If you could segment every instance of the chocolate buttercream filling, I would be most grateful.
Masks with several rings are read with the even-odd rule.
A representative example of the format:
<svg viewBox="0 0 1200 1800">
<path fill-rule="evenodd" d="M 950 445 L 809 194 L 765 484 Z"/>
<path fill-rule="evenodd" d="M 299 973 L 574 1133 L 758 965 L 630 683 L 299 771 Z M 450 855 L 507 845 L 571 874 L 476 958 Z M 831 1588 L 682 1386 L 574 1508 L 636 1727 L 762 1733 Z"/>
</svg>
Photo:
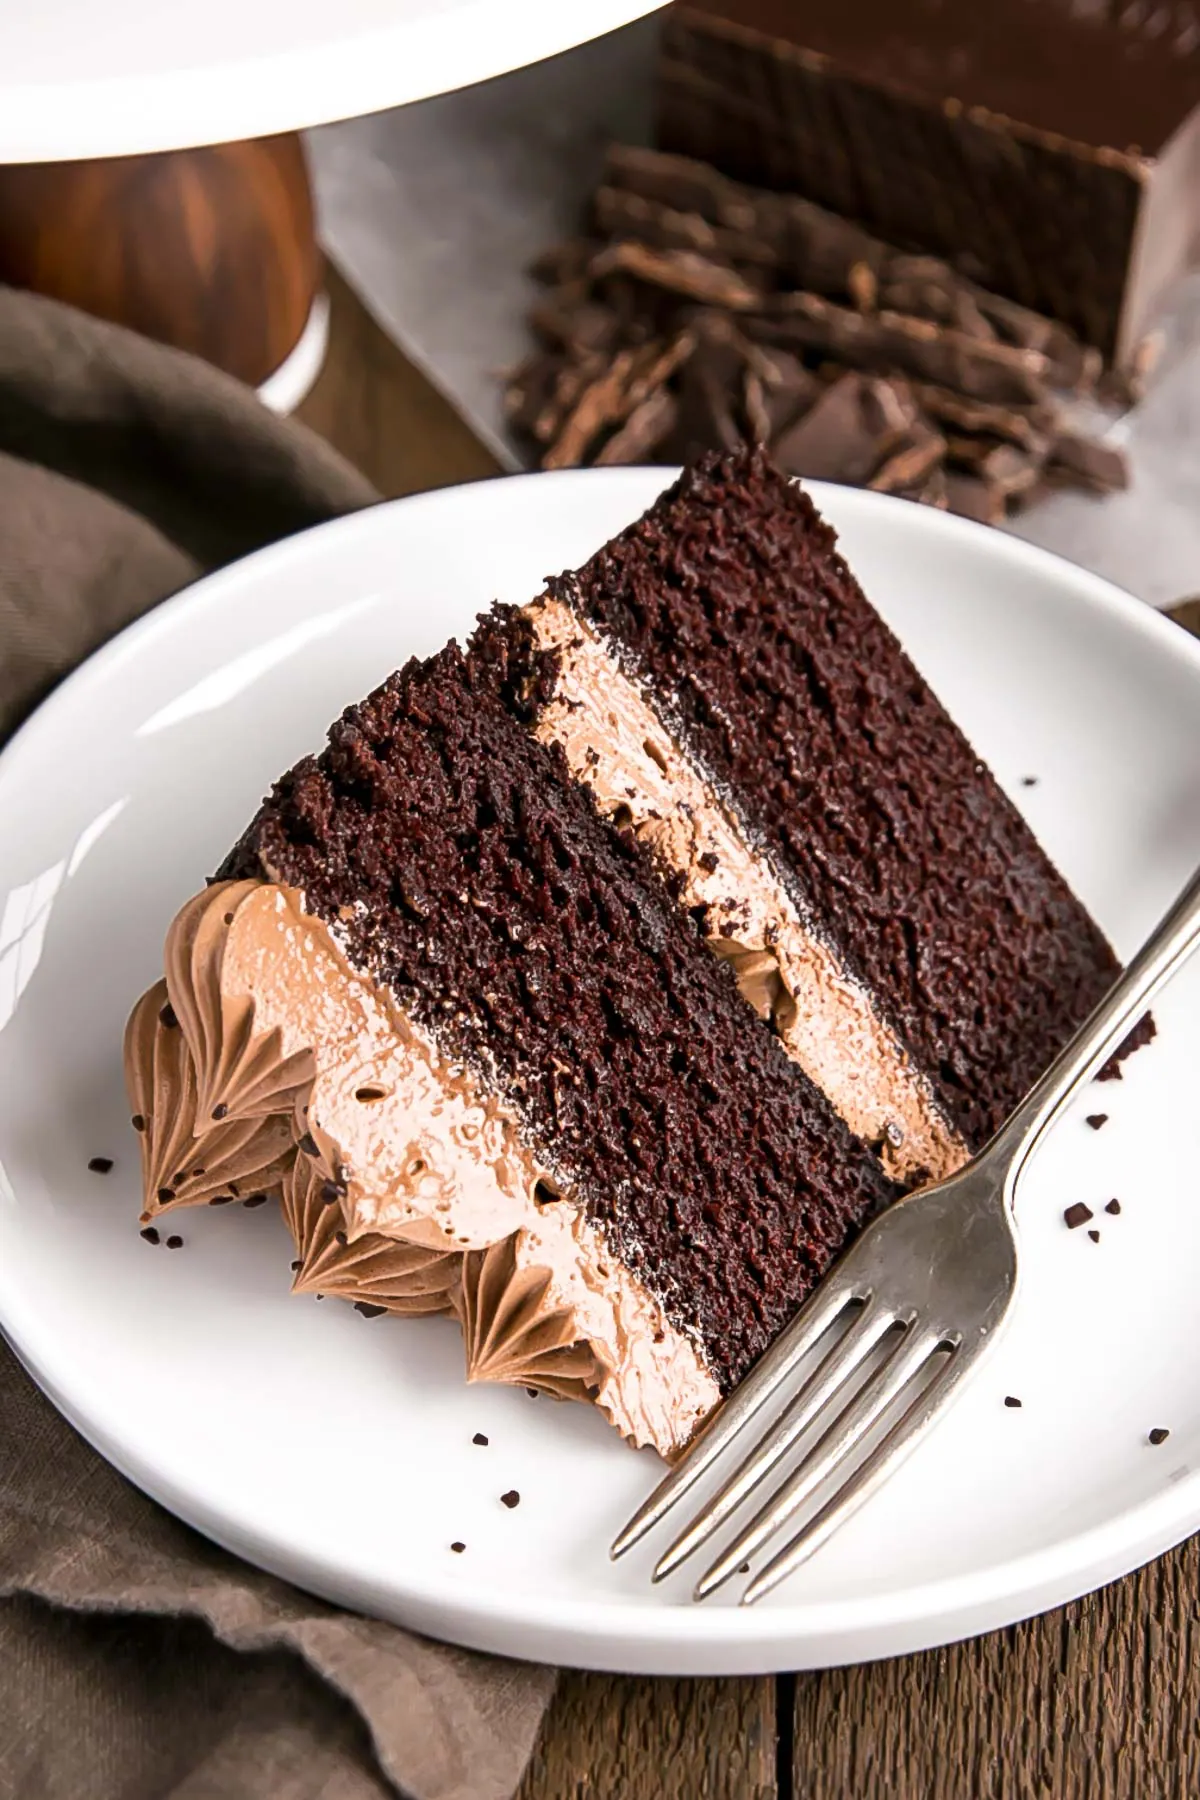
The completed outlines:
<svg viewBox="0 0 1200 1800">
<path fill-rule="evenodd" d="M 925 1078 L 833 948 L 808 923 L 768 855 L 752 846 L 732 804 L 675 741 L 654 705 L 591 626 L 560 599 L 545 596 L 524 610 L 539 646 L 555 656 L 557 672 L 551 697 L 540 707 L 534 728 L 539 738 L 562 748 L 572 775 L 590 789 L 602 814 L 634 832 L 678 886 L 679 902 L 699 917 L 711 949 L 731 963 L 743 994 L 761 1018 L 771 1021 L 784 1047 L 859 1137 L 876 1148 L 889 1174 L 906 1181 L 942 1177 L 967 1160 L 967 1146 L 940 1110 Z"/>
</svg>

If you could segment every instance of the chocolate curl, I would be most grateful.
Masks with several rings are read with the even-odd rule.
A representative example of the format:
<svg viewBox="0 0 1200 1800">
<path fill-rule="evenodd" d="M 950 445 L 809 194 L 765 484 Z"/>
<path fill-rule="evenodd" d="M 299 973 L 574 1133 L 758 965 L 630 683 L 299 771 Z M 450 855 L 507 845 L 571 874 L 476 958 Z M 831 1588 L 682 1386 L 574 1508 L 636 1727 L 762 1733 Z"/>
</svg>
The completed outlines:
<svg viewBox="0 0 1200 1800">
<path fill-rule="evenodd" d="M 747 263 L 771 269 L 777 260 L 771 247 L 754 234 L 714 224 L 695 211 L 680 211 L 632 191 L 605 185 L 598 190 L 592 203 L 595 222 L 599 231 L 608 238 L 636 241 L 655 249 L 691 251 L 726 263 Z"/>
<path fill-rule="evenodd" d="M 606 247 L 591 260 L 590 273 L 597 279 L 615 272 L 624 272 L 641 281 L 689 299 L 737 311 L 744 311 L 761 303 L 762 295 L 734 269 L 691 250 L 657 250 L 632 241 L 621 241 Z"/>
<path fill-rule="evenodd" d="M 1045 399 L 1045 358 L 1038 353 L 992 342 L 980 342 L 960 332 L 890 312 L 862 315 L 810 293 L 777 295 L 766 312 L 746 322 L 747 333 L 766 341 L 830 354 L 840 361 L 864 369 L 892 368 L 920 379 L 953 388 L 967 397 L 997 403 L 1034 403 Z"/>
</svg>

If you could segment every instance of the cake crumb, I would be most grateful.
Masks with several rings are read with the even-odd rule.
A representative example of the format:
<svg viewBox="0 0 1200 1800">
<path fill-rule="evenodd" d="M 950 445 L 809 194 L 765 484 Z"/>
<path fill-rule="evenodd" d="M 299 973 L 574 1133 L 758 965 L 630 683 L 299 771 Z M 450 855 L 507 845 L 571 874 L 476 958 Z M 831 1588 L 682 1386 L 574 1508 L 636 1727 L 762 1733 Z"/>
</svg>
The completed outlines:
<svg viewBox="0 0 1200 1800">
<path fill-rule="evenodd" d="M 1105 1113 L 1096 1113 L 1087 1115 L 1086 1122 L 1089 1127 L 1097 1131 L 1102 1128 L 1107 1121 L 1109 1116 Z"/>
<path fill-rule="evenodd" d="M 507 1508 L 512 1509 L 519 1505 L 520 1501 L 520 1495 L 517 1490 L 513 1489 L 508 1491 L 500 1496 L 501 1502 Z"/>
<path fill-rule="evenodd" d="M 1105 1206 L 1105 1212 L 1111 1215 L 1118 1215 L 1121 1211 L 1121 1205 L 1118 1199 L 1114 1197 Z"/>
<path fill-rule="evenodd" d="M 1170 1434 L 1168 1428 L 1157 1427 L 1150 1430 L 1148 1434 L 1148 1442 L 1152 1445 L 1157 1446 L 1166 1441 Z"/>
<path fill-rule="evenodd" d="M 111 1171 L 114 1166 L 114 1159 L 106 1156 L 96 1156 L 89 1159 L 87 1166 L 89 1171 L 99 1174 L 106 1174 Z"/>
<path fill-rule="evenodd" d="M 1094 1216 L 1091 1209 L 1083 1202 L 1077 1202 L 1065 1209 L 1063 1216 L 1065 1222 L 1069 1229 L 1074 1229 L 1090 1220 Z"/>
</svg>

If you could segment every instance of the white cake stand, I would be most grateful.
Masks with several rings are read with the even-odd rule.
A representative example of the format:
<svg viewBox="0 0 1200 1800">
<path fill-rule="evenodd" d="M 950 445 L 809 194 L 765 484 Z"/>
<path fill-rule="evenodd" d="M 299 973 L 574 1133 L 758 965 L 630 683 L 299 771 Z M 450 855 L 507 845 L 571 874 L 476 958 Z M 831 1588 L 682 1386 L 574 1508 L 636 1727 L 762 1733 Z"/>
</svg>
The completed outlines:
<svg viewBox="0 0 1200 1800">
<path fill-rule="evenodd" d="M 21 0 L 0 7 L 0 162 L 36 162 L 138 154 L 268 135 L 379 111 L 478 82 L 566 50 L 656 10 L 663 0 L 184 0 Z"/>
<path fill-rule="evenodd" d="M 96 285 L 117 233 L 137 240 L 120 264 L 147 270 L 156 259 L 139 254 L 148 238 L 159 243 L 158 267 L 140 278 L 159 287 L 195 284 L 177 308 L 181 335 L 169 338 L 258 384 L 266 402 L 283 411 L 296 405 L 322 364 L 327 323 L 300 163 L 299 192 L 280 204 L 279 150 L 263 145 L 215 171 L 203 147 L 231 146 L 392 108 L 474 84 L 557 54 L 654 12 L 664 0 L 103 0 L 0 0 L 0 280 L 37 288 L 135 326 L 172 314 L 156 289 L 153 306 Z M 195 233 L 180 246 L 157 232 L 195 203 L 197 185 L 206 187 L 199 213 L 218 212 L 228 249 L 221 276 L 190 266 Z M 118 159 L 182 152 L 177 189 L 164 203 L 159 166 L 157 226 Z M 245 343 L 270 346 L 255 368 L 222 359 L 202 327 L 236 305 L 248 313 Z M 273 283 L 252 273 L 263 259 L 264 214 L 270 242 L 266 258 L 278 262 Z M 64 165 L 48 189 L 45 164 Z"/>
</svg>

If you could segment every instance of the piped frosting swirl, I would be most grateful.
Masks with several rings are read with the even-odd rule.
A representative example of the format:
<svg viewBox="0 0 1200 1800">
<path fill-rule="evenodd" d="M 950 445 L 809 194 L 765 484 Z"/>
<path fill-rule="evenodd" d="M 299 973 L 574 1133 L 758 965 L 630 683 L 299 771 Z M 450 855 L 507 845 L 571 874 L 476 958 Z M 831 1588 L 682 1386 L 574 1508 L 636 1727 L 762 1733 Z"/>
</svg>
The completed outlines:
<svg viewBox="0 0 1200 1800">
<path fill-rule="evenodd" d="M 140 998 L 127 1023 L 124 1051 L 127 1085 L 141 1149 L 144 1192 L 143 1223 L 173 1208 L 237 1199 L 277 1190 L 296 1153 L 288 1118 L 276 1116 L 227 1116 L 215 1122 L 201 1109 L 196 1062 L 169 998 L 167 984 L 159 981 Z"/>
<path fill-rule="evenodd" d="M 225 956 L 239 911 L 261 895 L 261 883 L 252 881 L 215 884 L 193 897 L 177 914 L 167 934 L 164 959 L 168 995 L 196 1063 L 198 1113 L 205 1119 L 263 1117 L 291 1112 L 298 1096 L 312 1083 L 313 1067 L 312 1050 L 306 1047 L 287 1053 L 279 1027 L 257 1028 L 254 996 L 221 981 Z"/>
<path fill-rule="evenodd" d="M 300 1154 L 284 1181 L 281 1199 L 284 1217 L 295 1241 L 299 1266 L 294 1270 L 293 1291 L 334 1294 L 353 1303 L 382 1307 L 391 1312 L 412 1315 L 449 1312 L 463 1257 L 371 1232 L 349 1239 L 336 1185 L 320 1163 Z"/>
<path fill-rule="evenodd" d="M 591 1343 L 580 1337 L 577 1313 L 554 1298 L 552 1273 L 544 1267 L 520 1267 L 517 1256 L 517 1233 L 484 1251 L 466 1254 L 454 1303 L 463 1329 L 468 1381 L 488 1381 L 527 1386 L 563 1399 L 594 1399 L 609 1371 Z"/>
</svg>

